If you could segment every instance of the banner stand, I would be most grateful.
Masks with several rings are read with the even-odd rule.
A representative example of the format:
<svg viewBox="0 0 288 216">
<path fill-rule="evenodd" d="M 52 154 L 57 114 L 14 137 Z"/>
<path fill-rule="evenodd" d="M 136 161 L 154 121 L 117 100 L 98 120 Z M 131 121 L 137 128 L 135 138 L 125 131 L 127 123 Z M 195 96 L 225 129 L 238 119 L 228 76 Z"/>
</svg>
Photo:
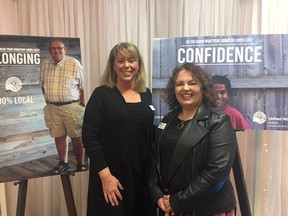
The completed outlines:
<svg viewBox="0 0 288 216">
<path fill-rule="evenodd" d="M 69 176 L 71 175 L 73 176 L 76 174 L 73 172 L 69 173 L 67 173 L 60 175 L 66 203 L 68 214 L 70 216 L 77 216 L 77 213 L 74 198 L 70 180 Z M 16 216 L 24 216 L 25 214 L 25 208 L 27 191 L 28 179 L 26 179 L 14 183 L 14 185 L 20 184 L 19 185 L 18 194 L 17 205 Z"/>
<path fill-rule="evenodd" d="M 236 149 L 236 153 L 232 169 L 233 169 L 234 178 L 236 186 L 238 198 L 241 214 L 243 216 L 252 216 L 250 207 L 249 202 L 247 190 L 244 177 L 242 164 L 239 150 L 238 143 L 237 144 Z"/>
<path fill-rule="evenodd" d="M 17 207 L 16 212 L 16 216 L 24 216 L 25 214 L 25 209 L 26 199 L 27 191 L 28 179 L 20 181 L 14 183 L 14 185 L 18 185 L 19 184 L 18 192 Z"/>
</svg>

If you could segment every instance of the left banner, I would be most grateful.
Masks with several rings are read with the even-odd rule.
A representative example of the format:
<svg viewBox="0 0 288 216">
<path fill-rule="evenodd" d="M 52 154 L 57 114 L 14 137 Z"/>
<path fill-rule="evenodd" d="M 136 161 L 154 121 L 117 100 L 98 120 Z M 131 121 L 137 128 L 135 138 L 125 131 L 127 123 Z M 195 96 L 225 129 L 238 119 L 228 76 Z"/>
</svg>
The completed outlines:
<svg viewBox="0 0 288 216">
<path fill-rule="evenodd" d="M 34 160 L 52 155 L 57 154 L 54 141 L 50 136 L 44 120 L 43 108 L 46 104 L 39 83 L 40 69 L 42 60 L 50 57 L 48 48 L 50 41 L 54 38 L 48 37 L 22 36 L 0 35 L 0 168 L 7 167 L 29 161 Z M 68 46 L 67 53 L 81 62 L 80 38 L 60 38 L 65 41 L 65 45 Z M 0 172 L 0 183 L 7 180 L 19 180 L 7 177 L 5 173 Z"/>
</svg>

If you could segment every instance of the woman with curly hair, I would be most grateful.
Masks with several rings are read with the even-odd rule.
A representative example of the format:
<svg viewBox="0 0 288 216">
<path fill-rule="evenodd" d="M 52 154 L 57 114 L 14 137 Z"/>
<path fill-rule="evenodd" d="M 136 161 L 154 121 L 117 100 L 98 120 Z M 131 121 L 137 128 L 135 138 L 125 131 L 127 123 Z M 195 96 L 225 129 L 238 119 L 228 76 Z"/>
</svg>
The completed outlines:
<svg viewBox="0 0 288 216">
<path fill-rule="evenodd" d="M 235 207 L 236 203 L 233 189 L 229 177 L 230 171 L 233 163 L 236 150 L 236 137 L 229 118 L 227 115 L 215 108 L 215 97 L 213 93 L 213 87 L 209 76 L 201 67 L 191 63 L 186 63 L 176 67 L 173 71 L 172 75 L 169 80 L 167 88 L 165 92 L 165 98 L 171 112 L 164 116 L 156 131 L 156 142 L 154 148 L 153 160 L 150 178 L 150 189 L 152 196 L 153 203 L 157 204 L 160 209 L 160 215 L 201 216 L 226 216 L 234 215 Z"/>
</svg>

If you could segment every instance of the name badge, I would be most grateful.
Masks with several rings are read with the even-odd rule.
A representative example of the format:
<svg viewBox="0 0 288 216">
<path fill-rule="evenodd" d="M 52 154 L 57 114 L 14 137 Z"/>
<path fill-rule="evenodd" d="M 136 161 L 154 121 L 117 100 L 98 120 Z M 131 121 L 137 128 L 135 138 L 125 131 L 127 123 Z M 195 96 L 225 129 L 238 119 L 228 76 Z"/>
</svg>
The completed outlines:
<svg viewBox="0 0 288 216">
<path fill-rule="evenodd" d="M 153 105 L 149 105 L 150 109 L 153 111 L 155 111 L 155 109 Z"/>
<path fill-rule="evenodd" d="M 158 128 L 163 130 L 166 126 L 168 124 L 164 123 L 161 122 L 158 127 Z"/>
</svg>

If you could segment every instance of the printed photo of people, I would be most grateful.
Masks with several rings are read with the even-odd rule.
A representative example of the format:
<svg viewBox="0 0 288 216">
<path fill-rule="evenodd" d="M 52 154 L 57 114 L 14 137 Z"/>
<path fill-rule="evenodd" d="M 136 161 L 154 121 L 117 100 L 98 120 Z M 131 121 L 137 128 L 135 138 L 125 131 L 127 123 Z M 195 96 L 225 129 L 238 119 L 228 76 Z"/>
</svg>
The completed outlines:
<svg viewBox="0 0 288 216">
<path fill-rule="evenodd" d="M 232 93 L 232 89 L 230 81 L 226 76 L 220 75 L 213 75 L 212 77 L 212 81 L 214 89 L 214 91 L 217 97 L 217 107 L 222 111 L 229 115 L 232 125 L 235 130 L 241 130 L 250 129 L 250 127 L 247 122 L 243 116 L 240 112 L 240 111 L 233 107 L 228 104 L 229 99 L 229 95 L 233 94 Z"/>
</svg>

